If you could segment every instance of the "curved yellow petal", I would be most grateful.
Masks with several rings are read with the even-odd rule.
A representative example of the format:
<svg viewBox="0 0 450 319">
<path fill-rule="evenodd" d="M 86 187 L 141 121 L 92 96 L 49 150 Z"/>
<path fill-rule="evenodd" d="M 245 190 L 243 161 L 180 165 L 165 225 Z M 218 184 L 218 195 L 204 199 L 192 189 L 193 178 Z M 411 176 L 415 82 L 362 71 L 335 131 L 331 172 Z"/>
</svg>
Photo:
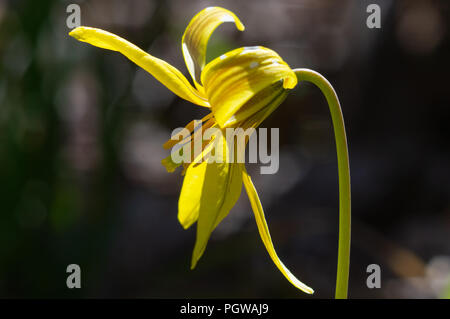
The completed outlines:
<svg viewBox="0 0 450 319">
<path fill-rule="evenodd" d="M 124 39 L 114 34 L 100 29 L 88 27 L 78 27 L 70 32 L 69 35 L 80 41 L 85 42 L 98 47 L 106 49 L 120 52 L 133 62 L 151 74 L 164 85 L 178 96 L 193 103 L 203 106 L 209 107 L 209 103 L 189 82 L 180 71 L 166 62 L 151 55 Z"/>
<path fill-rule="evenodd" d="M 206 50 L 209 39 L 216 28 L 223 23 L 228 22 L 234 22 L 238 30 L 243 31 L 245 27 L 234 13 L 221 7 L 208 7 L 198 13 L 189 23 L 182 37 L 182 49 L 184 58 L 188 69 L 192 77 L 197 88 L 201 88 L 200 81 L 200 76 L 205 64 Z"/>
<path fill-rule="evenodd" d="M 254 213 L 260 235 L 261 238 L 270 256 L 275 264 L 278 268 L 283 274 L 294 286 L 303 291 L 309 294 L 314 293 L 313 289 L 309 287 L 297 279 L 287 268 L 281 261 L 277 255 L 273 245 L 267 224 L 265 218 L 262 206 L 260 202 L 259 197 L 250 177 L 244 168 L 242 172 L 243 174 L 243 181 Z"/>
<path fill-rule="evenodd" d="M 224 160 L 223 163 L 209 163 L 205 161 L 197 164 L 193 163 L 187 168 L 179 200 L 179 209 L 178 218 L 183 227 L 188 228 L 197 220 L 197 231 L 196 242 L 192 257 L 191 268 L 194 268 L 205 250 L 207 243 L 212 232 L 219 223 L 225 218 L 240 196 L 242 187 L 242 171 L 241 164 L 233 163 Z M 225 153 L 226 147 L 226 140 L 222 136 L 223 141 L 222 145 Z"/>
<path fill-rule="evenodd" d="M 283 88 L 283 84 L 279 81 L 268 86 L 257 93 L 246 102 L 225 122 L 223 126 L 224 128 L 231 127 L 239 127 L 245 129 L 252 127 L 255 128 L 259 126 L 287 97 L 289 90 Z"/>
<path fill-rule="evenodd" d="M 291 89 L 295 87 L 297 83 L 297 78 L 295 74 L 291 69 L 281 58 L 277 53 L 272 50 L 260 46 L 240 48 L 229 52 L 214 60 L 207 64 L 201 75 L 201 79 L 204 86 L 206 95 L 211 106 L 211 110 L 220 127 L 225 127 L 228 120 L 247 102 L 261 91 L 273 85 L 278 81 L 280 85 L 274 90 L 285 89 Z M 249 114 L 254 113 L 258 109 L 252 109 Z"/>
</svg>

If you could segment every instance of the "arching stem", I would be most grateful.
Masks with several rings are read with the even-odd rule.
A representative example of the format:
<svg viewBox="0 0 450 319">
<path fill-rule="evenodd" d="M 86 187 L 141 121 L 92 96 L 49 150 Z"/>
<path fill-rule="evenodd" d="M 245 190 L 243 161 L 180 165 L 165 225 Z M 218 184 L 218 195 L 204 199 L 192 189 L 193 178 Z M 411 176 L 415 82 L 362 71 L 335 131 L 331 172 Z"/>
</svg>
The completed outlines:
<svg viewBox="0 0 450 319">
<path fill-rule="evenodd" d="M 343 299 L 347 298 L 349 273 L 351 234 L 351 198 L 350 175 L 349 160 L 346 133 L 343 116 L 338 97 L 332 86 L 325 77 L 314 71 L 307 69 L 294 69 L 299 81 L 307 81 L 312 83 L 319 87 L 319 88 L 325 96 L 327 100 L 333 123 L 337 153 L 339 184 L 339 235 L 338 252 L 337 273 L 335 299 Z"/>
</svg>

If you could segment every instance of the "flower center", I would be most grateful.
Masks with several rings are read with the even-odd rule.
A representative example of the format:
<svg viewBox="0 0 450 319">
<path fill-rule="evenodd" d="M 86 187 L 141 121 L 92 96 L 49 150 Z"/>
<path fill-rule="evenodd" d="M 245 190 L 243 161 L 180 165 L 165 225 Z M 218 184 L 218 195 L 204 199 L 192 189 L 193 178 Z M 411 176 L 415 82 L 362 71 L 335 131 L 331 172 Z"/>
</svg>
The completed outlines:
<svg viewBox="0 0 450 319">
<path fill-rule="evenodd" d="M 241 48 L 231 51 L 212 61 L 206 66 L 202 73 L 201 78 L 213 114 L 218 124 L 222 128 L 236 126 L 258 113 L 259 117 L 266 112 L 259 113 L 268 106 L 272 106 L 273 102 L 281 100 L 277 105 L 282 102 L 281 96 L 285 96 L 285 91 L 296 86 L 297 78 L 293 72 L 277 53 L 269 49 L 257 46 Z M 260 120 L 250 121 L 259 124 Z"/>
</svg>

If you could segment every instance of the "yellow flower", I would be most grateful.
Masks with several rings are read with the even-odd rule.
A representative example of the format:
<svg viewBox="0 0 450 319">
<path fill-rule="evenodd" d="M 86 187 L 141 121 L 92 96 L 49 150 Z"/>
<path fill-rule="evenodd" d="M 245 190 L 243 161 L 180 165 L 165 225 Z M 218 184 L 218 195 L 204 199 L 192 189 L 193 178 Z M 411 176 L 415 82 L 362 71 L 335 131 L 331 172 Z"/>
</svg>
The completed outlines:
<svg viewBox="0 0 450 319">
<path fill-rule="evenodd" d="M 182 73 L 166 62 L 150 55 L 136 46 L 118 36 L 102 30 L 88 27 L 78 27 L 69 33 L 78 40 L 103 48 L 119 52 L 147 71 L 178 96 L 195 104 L 209 108 L 211 112 L 201 120 L 202 128 L 216 128 L 222 131 L 228 128 L 256 128 L 285 99 L 289 91 L 297 85 L 297 76 L 275 51 L 262 47 L 246 47 L 233 50 L 217 58 L 205 65 L 206 47 L 211 34 L 223 22 L 234 22 L 238 30 L 243 31 L 244 26 L 234 13 L 219 7 L 209 7 L 198 13 L 191 21 L 187 27 L 182 38 L 182 51 L 189 72 L 194 82 L 193 87 Z M 214 139 L 201 145 L 200 151 L 193 152 L 191 161 L 183 163 L 185 176 L 179 200 L 179 208 L 178 219 L 185 230 L 197 221 L 197 235 L 190 268 L 194 268 L 204 252 L 211 233 L 229 212 L 240 196 L 243 183 L 247 192 L 255 217 L 261 238 L 272 260 L 287 279 L 296 287 L 307 293 L 313 293 L 312 289 L 301 282 L 289 271 L 276 254 L 258 195 L 244 164 L 234 162 L 227 157 L 230 152 L 227 143 L 223 141 L 217 155 L 227 159 L 220 163 L 213 163 L 200 160 L 207 156 L 213 143 L 217 143 Z M 190 141 L 197 132 L 194 121 L 185 126 L 191 133 L 190 137 L 185 137 L 183 141 Z M 180 165 L 173 162 L 170 156 L 162 162 L 170 172 Z M 181 141 L 171 139 L 163 147 L 170 148 Z M 224 135 L 214 136 L 218 139 L 224 139 Z"/>
</svg>

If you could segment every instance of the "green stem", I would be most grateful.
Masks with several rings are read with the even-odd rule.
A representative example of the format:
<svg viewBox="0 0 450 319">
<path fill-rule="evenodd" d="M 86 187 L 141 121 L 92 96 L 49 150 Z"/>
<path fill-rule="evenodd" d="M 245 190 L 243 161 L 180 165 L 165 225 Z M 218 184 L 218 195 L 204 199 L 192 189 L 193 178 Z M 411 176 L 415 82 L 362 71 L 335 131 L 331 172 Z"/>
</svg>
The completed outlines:
<svg viewBox="0 0 450 319">
<path fill-rule="evenodd" d="M 326 98 L 331 115 L 334 129 L 337 153 L 339 184 L 339 235 L 337 273 L 335 299 L 346 299 L 348 292 L 349 266 L 350 262 L 351 226 L 351 201 L 350 172 L 346 133 L 343 116 L 338 97 L 332 86 L 325 77 L 314 71 L 307 69 L 294 69 L 299 81 L 308 81 L 318 86 Z"/>
</svg>

